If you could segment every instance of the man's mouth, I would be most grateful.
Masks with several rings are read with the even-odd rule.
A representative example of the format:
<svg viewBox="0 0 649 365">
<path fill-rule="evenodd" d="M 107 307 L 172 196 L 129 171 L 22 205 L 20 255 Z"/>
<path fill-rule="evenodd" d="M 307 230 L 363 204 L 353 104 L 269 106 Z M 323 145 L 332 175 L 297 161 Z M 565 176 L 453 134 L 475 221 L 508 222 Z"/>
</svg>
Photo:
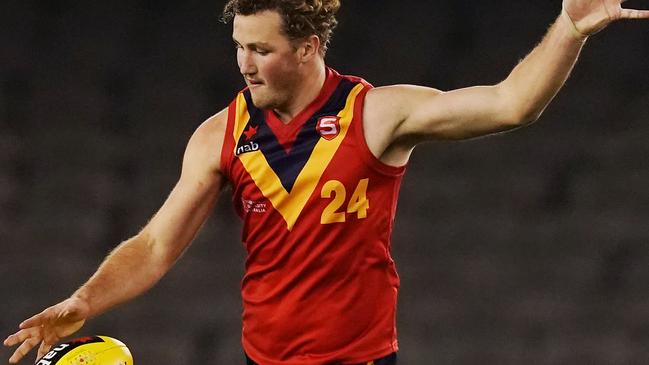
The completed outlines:
<svg viewBox="0 0 649 365">
<path fill-rule="evenodd" d="M 247 79 L 246 80 L 249 86 L 258 86 L 263 84 L 263 82 L 259 80 L 255 80 Z"/>
</svg>

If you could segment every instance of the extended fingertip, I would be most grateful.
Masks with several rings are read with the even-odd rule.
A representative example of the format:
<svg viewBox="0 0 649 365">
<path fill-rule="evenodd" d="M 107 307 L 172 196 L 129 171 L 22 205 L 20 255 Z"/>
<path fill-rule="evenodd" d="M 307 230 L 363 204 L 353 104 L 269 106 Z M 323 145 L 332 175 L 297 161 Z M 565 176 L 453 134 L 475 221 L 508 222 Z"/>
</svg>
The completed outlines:
<svg viewBox="0 0 649 365">
<path fill-rule="evenodd" d="M 3 342 L 3 345 L 6 346 L 12 346 L 13 344 L 11 340 L 12 340 L 11 336 L 7 337 Z"/>
</svg>

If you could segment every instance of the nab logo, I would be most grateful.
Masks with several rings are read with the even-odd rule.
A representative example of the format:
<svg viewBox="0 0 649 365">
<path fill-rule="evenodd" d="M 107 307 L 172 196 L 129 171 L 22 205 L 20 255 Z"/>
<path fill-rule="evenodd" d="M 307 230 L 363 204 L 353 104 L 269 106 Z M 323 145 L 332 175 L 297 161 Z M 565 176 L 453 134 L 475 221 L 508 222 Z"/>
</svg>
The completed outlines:
<svg viewBox="0 0 649 365">
<path fill-rule="evenodd" d="M 259 144 L 258 144 L 253 141 L 251 141 L 237 147 L 235 151 L 235 155 L 238 156 L 244 153 L 252 152 L 260 150 L 259 149 Z"/>
<path fill-rule="evenodd" d="M 250 125 L 243 133 L 245 135 L 245 139 L 246 143 L 241 145 L 236 148 L 235 153 L 236 156 L 245 153 L 257 151 L 259 150 L 259 145 L 252 140 L 253 136 L 255 136 L 259 127 Z"/>
<path fill-rule="evenodd" d="M 258 127 L 259 126 L 249 126 L 249 128 L 243 133 L 245 136 L 247 141 L 251 140 L 253 136 L 257 133 Z"/>
<path fill-rule="evenodd" d="M 331 140 L 335 138 L 340 132 L 340 117 L 334 116 L 326 116 L 318 119 L 317 126 L 316 124 L 316 129 L 321 136 L 327 140 Z"/>
</svg>

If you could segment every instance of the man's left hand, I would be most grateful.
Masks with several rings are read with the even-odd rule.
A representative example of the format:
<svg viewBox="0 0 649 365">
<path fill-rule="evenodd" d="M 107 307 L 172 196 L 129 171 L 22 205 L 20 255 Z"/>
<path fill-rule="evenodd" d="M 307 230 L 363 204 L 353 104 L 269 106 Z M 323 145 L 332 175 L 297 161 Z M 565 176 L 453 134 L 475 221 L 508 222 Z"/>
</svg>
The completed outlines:
<svg viewBox="0 0 649 365">
<path fill-rule="evenodd" d="M 563 0 L 563 10 L 572 22 L 577 32 L 585 36 L 588 36 L 596 33 L 614 21 L 622 19 L 645 19 L 649 18 L 649 10 L 628 9 L 622 7 L 622 3 L 627 0 Z"/>
</svg>

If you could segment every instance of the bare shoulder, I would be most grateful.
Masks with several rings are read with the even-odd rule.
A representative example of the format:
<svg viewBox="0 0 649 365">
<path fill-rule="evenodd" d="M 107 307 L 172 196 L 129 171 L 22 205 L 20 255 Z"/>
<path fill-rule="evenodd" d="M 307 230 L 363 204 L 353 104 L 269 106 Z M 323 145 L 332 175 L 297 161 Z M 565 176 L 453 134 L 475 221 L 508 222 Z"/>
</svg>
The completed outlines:
<svg viewBox="0 0 649 365">
<path fill-rule="evenodd" d="M 399 84 L 374 88 L 368 91 L 365 102 L 364 111 L 364 115 L 371 120 L 385 124 L 395 129 L 405 120 L 412 111 L 413 107 L 419 103 L 424 99 L 430 100 L 430 98 L 443 93 L 442 91 L 433 88 L 414 85 Z"/>
<path fill-rule="evenodd" d="M 202 142 L 203 143 L 214 143 L 217 141 L 222 144 L 223 136 L 224 136 L 227 125 L 228 112 L 226 108 L 213 115 L 204 121 L 196 130 L 192 138 Z"/>
<path fill-rule="evenodd" d="M 186 150 L 183 164 L 188 166 L 199 165 L 206 167 L 212 172 L 219 172 L 220 168 L 220 158 L 227 124 L 228 112 L 226 108 L 204 121 L 195 131 L 189 141 Z"/>
<path fill-rule="evenodd" d="M 422 99 L 441 94 L 443 91 L 427 87 L 403 84 L 378 87 L 369 90 L 366 96 L 363 108 L 363 121 L 365 138 L 369 148 L 376 157 L 389 164 L 401 165 L 406 162 L 413 144 L 408 141 L 401 141 L 399 130 L 404 121 L 409 117 L 415 106 Z"/>
<path fill-rule="evenodd" d="M 431 87 L 407 84 L 394 84 L 396 85 L 391 85 L 376 87 L 370 90 L 367 97 L 376 99 L 385 102 L 391 99 L 397 101 L 402 101 L 407 98 L 423 96 L 428 97 L 442 93 L 442 91 Z"/>
</svg>

